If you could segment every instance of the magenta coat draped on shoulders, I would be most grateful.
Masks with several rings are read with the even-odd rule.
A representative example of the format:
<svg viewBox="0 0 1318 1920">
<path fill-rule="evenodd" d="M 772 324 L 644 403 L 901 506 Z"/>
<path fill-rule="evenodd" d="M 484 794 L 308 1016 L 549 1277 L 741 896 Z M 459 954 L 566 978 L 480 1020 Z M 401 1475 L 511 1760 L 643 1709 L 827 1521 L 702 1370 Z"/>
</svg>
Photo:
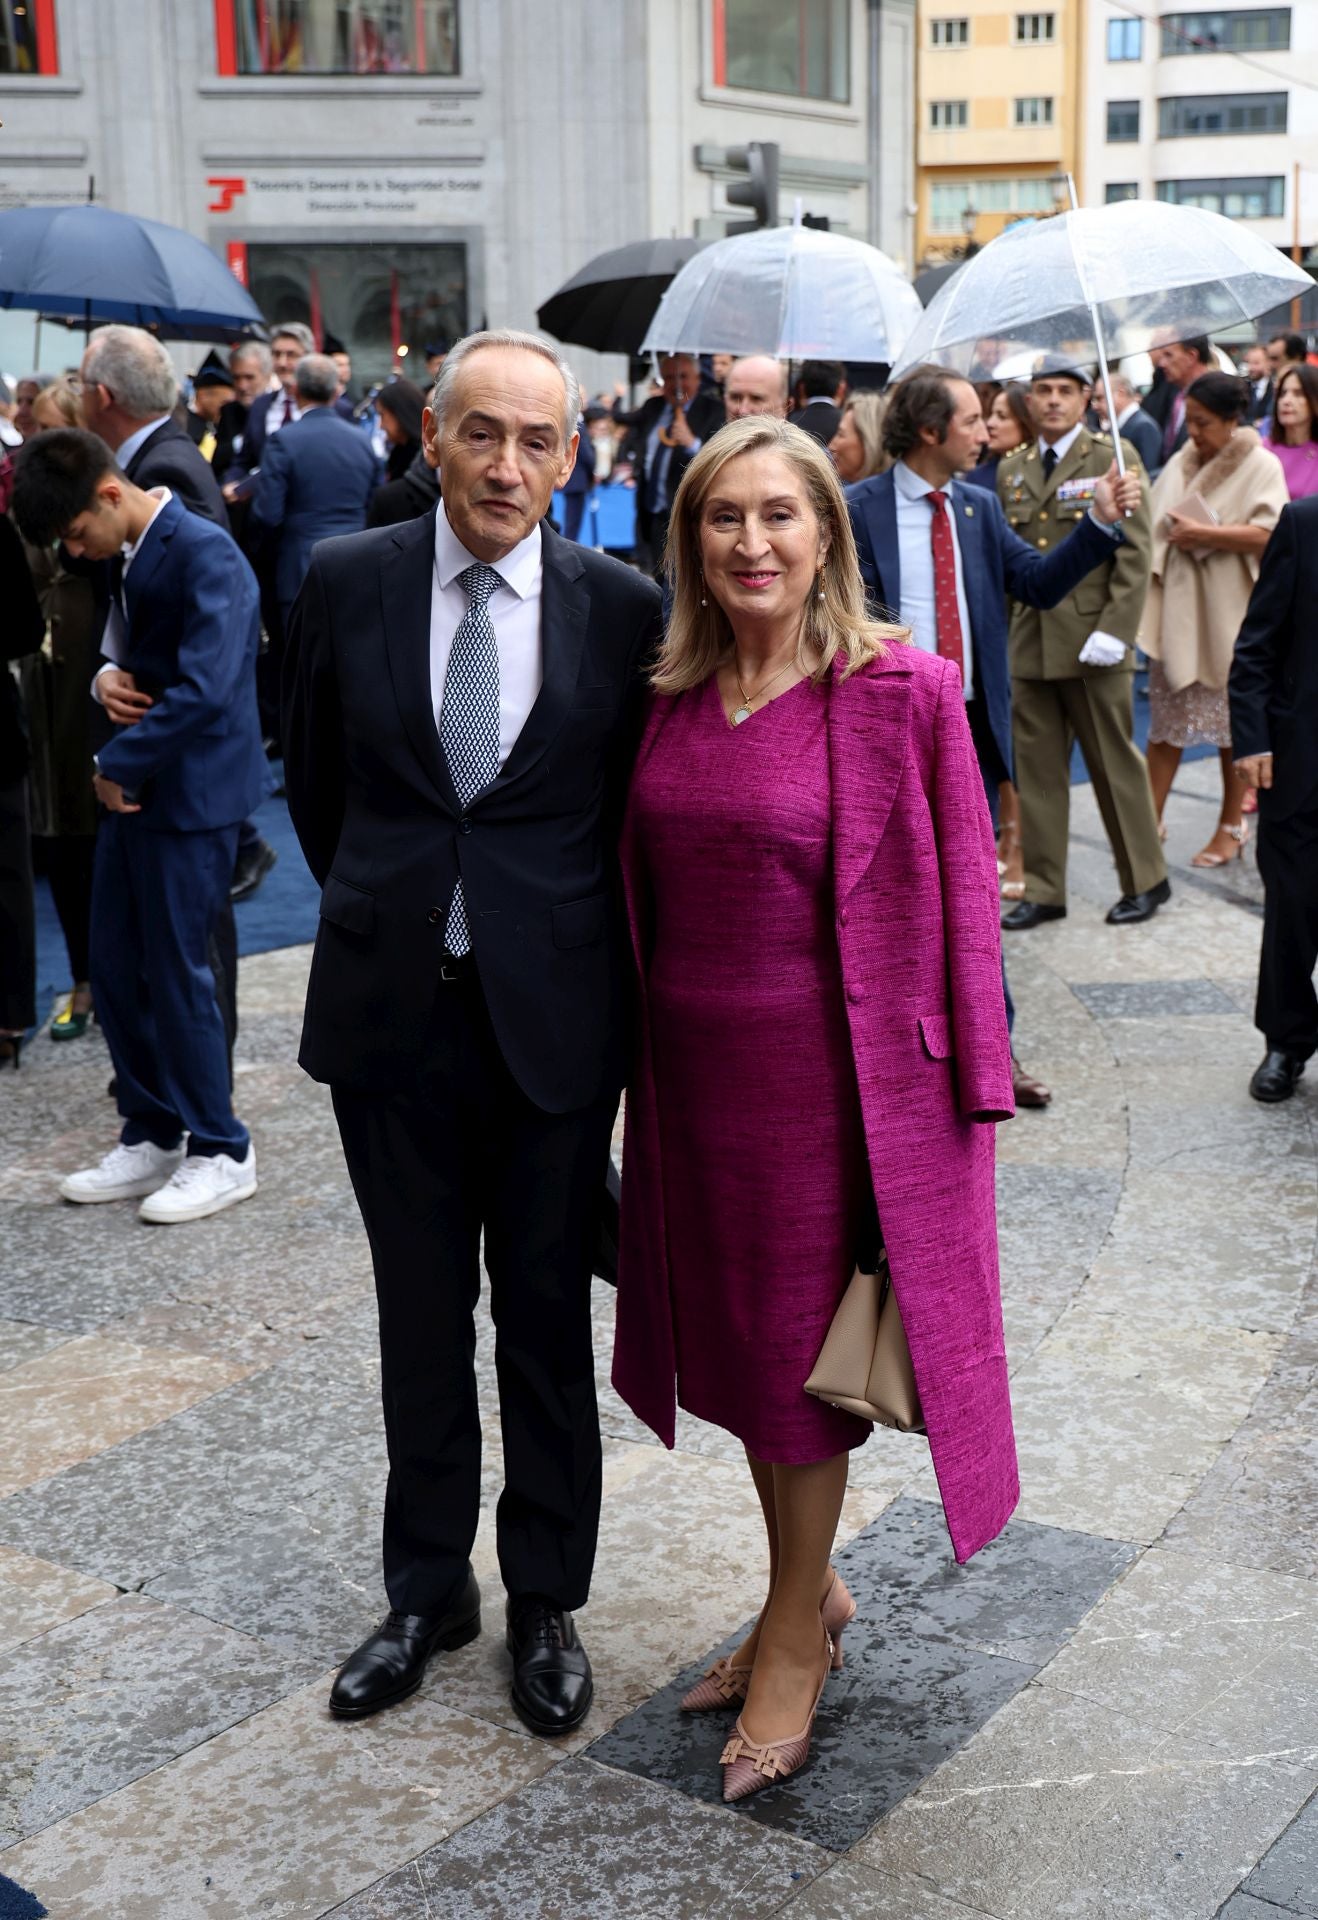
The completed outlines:
<svg viewBox="0 0 1318 1920">
<path fill-rule="evenodd" d="M 1002 1530 L 1019 1497 L 1000 1298 L 994 1184 L 994 1121 L 1011 1116 L 1013 1099 L 1001 971 L 998 890 L 993 837 L 956 666 L 907 645 L 893 645 L 884 657 L 846 678 L 836 666 L 828 687 L 834 926 L 873 1188 L 926 1421 L 929 1443 L 955 1556 L 963 1562 Z M 622 861 L 632 937 L 642 980 L 639 1048 L 627 1104 L 614 1385 L 633 1410 L 671 1448 L 675 1435 L 675 1358 L 654 1083 L 644 993 L 648 906 L 630 815 L 622 832 Z M 642 766 L 675 702 L 655 697 L 637 761 Z"/>
</svg>

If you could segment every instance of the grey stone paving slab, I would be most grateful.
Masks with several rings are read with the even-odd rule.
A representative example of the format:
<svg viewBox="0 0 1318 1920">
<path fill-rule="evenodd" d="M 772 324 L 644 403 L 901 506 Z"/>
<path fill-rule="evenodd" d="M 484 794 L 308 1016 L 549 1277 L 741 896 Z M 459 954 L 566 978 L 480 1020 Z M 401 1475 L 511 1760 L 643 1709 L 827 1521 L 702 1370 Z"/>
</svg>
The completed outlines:
<svg viewBox="0 0 1318 1920">
<path fill-rule="evenodd" d="M 325 1677 L 0 1855 L 0 1871 L 39 1892 L 54 1920 L 292 1920 L 313 1920 L 379 1879 L 383 1862 L 409 1860 L 556 1764 L 550 1744 L 445 1711 L 416 1697 L 377 1719 L 353 1724 L 332 1721 L 324 1708 Z"/>
<path fill-rule="evenodd" d="M 357 1374 L 335 1367 L 319 1376 L 294 1359 L 225 1390 L 165 1423 L 0 1503 L 0 1542 L 132 1589 L 245 1527 L 256 1517 L 294 1508 L 316 1482 L 346 1475 L 384 1458 L 377 1390 L 364 1359 Z"/>
<path fill-rule="evenodd" d="M 1239 1010 L 1229 996 L 1207 978 L 1120 982 L 1072 983 L 1072 990 L 1096 1017 L 1104 1019 L 1159 1019 L 1171 1016 L 1194 1015 L 1223 1015 L 1235 1018 Z"/>
<path fill-rule="evenodd" d="M 578 1758 L 566 1761 L 445 1841 L 334 1911 L 334 1920 L 506 1920 L 511 1915 L 619 1920 L 757 1920 L 779 1911 L 797 1888 L 811 1881 L 832 1858 L 817 1847 L 737 1821 L 729 1812 L 698 1808 L 672 1791 Z"/>
<path fill-rule="evenodd" d="M 740 1809 L 746 1816 L 839 1851 L 848 1847 L 1013 1696 L 1066 1638 L 1129 1557 L 1130 1548 L 1016 1523 L 964 1570 L 953 1567 L 940 1510 L 916 1499 L 900 1498 L 835 1557 L 858 1600 L 858 1616 L 845 1638 L 846 1669 L 830 1679 L 816 1729 L 811 1766 L 801 1777 L 757 1794 Z M 592 1758 L 678 1788 L 695 1798 L 716 1803 L 722 1790 L 717 1758 L 731 1722 L 728 1715 L 682 1715 L 677 1704 L 708 1658 L 684 1673 L 590 1748 Z M 744 1628 L 717 1651 L 727 1652 L 744 1636 Z"/>
<path fill-rule="evenodd" d="M 998 1920 L 985 1907 L 973 1907 L 946 1897 L 924 1882 L 908 1875 L 884 1873 L 864 1865 L 853 1854 L 838 1863 L 799 1891 L 779 1911 L 790 1920 Z"/>
<path fill-rule="evenodd" d="M 1034 1350 L 1083 1283 L 1101 1248 L 1121 1195 L 1121 1178 L 1115 1171 L 1007 1164 L 999 1166 L 997 1182 L 999 1245 L 1009 1363 L 1014 1367 Z"/>
<path fill-rule="evenodd" d="M 1237 1893 L 1218 1911 L 1217 1920 L 1291 1920 L 1297 1910 L 1278 1907 L 1275 1903 L 1262 1901 L 1244 1893 Z"/>
<path fill-rule="evenodd" d="M 0 1659 L 0 1846 L 51 1825 L 263 1708 L 309 1678 L 308 1663 L 294 1661 L 248 1637 L 137 1595 L 123 1595 L 21 1646 Z"/>
<path fill-rule="evenodd" d="M 1245 1882 L 1241 1891 L 1245 1895 L 1310 1920 L 1318 1916 L 1318 1796 L 1309 1801 L 1291 1825 L 1276 1841 Z"/>
<path fill-rule="evenodd" d="M 8 1548 L 0 1547 L 0 1654 L 7 1651 L 119 1596 L 118 1589 Z"/>
<path fill-rule="evenodd" d="M 30 1323 L 7 1321 L 0 1321 L 0 1373 L 6 1372 L 46 1353 L 69 1337 L 64 1331 Z"/>
</svg>

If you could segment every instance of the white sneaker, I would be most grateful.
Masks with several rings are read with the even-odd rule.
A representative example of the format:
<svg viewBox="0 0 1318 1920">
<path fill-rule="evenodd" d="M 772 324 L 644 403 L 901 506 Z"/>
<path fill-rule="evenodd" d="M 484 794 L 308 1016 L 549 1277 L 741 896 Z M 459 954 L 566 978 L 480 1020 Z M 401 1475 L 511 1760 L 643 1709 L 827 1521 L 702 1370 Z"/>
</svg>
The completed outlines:
<svg viewBox="0 0 1318 1920">
<path fill-rule="evenodd" d="M 241 1162 L 226 1153 L 212 1156 L 190 1155 L 183 1160 L 167 1183 L 151 1193 L 139 1209 L 139 1219 L 156 1224 L 180 1223 L 204 1218 L 252 1196 L 257 1189 L 254 1148 L 249 1144 L 245 1158 Z"/>
<path fill-rule="evenodd" d="M 119 1144 L 112 1149 L 97 1166 L 71 1174 L 61 1182 L 59 1192 L 66 1200 L 85 1204 L 148 1196 L 167 1183 L 183 1158 L 183 1147 L 166 1150 L 146 1141 L 131 1145 Z"/>
</svg>

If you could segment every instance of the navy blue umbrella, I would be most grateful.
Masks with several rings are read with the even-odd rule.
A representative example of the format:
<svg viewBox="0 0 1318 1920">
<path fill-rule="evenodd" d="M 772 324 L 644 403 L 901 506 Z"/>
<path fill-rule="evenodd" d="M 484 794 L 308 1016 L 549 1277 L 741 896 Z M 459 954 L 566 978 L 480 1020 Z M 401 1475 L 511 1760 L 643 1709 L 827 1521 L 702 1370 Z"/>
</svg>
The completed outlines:
<svg viewBox="0 0 1318 1920">
<path fill-rule="evenodd" d="M 262 313 L 231 271 L 203 242 L 178 228 L 90 204 L 65 206 L 18 208 L 0 213 L 0 308 L 27 308 L 86 327 L 115 321 L 146 327 L 168 338 L 219 339 L 265 334 Z"/>
</svg>

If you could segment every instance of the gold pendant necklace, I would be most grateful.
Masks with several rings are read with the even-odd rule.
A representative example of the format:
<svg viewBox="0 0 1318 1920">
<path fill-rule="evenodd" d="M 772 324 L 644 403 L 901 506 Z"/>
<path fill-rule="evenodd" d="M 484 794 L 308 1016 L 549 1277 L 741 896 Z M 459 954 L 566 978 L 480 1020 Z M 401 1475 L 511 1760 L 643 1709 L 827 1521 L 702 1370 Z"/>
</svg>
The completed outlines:
<svg viewBox="0 0 1318 1920">
<path fill-rule="evenodd" d="M 738 669 L 734 656 L 734 676 L 742 697 L 743 705 L 733 712 L 730 723 L 734 727 L 742 725 L 752 717 L 752 701 L 759 698 L 798 663 L 795 657 L 782 669 L 763 685 L 752 695 L 748 695 Z"/>
</svg>

